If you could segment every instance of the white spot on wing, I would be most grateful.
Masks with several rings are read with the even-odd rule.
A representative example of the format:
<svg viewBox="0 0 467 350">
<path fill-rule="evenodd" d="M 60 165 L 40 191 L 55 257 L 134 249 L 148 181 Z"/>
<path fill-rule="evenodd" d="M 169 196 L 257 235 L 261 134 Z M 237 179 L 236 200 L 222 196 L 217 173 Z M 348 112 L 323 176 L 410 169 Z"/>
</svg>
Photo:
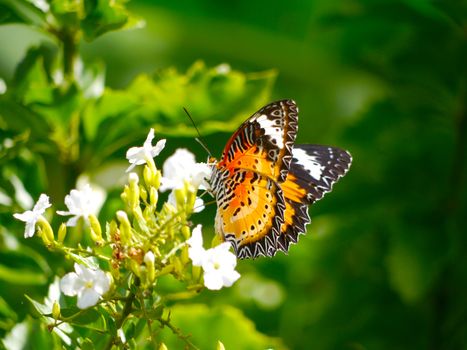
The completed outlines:
<svg viewBox="0 0 467 350">
<path fill-rule="evenodd" d="M 307 154 L 305 150 L 297 148 L 298 149 L 293 149 L 293 156 L 299 164 L 303 166 L 306 171 L 314 178 L 320 181 L 323 170 L 326 168 L 317 161 L 315 156 Z"/>
<path fill-rule="evenodd" d="M 262 114 L 256 118 L 256 121 L 260 124 L 261 128 L 265 130 L 265 134 L 271 138 L 271 139 L 275 139 L 277 141 L 276 145 L 280 148 L 283 148 L 284 146 L 282 131 L 282 130 L 279 126 L 275 125 L 274 121 L 269 119 L 266 115 Z"/>
</svg>

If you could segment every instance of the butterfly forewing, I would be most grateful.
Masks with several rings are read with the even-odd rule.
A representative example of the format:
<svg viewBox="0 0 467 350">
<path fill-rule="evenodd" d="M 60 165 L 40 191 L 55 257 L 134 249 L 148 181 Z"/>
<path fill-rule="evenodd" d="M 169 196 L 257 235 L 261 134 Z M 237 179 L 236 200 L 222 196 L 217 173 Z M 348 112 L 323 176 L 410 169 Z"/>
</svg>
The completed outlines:
<svg viewBox="0 0 467 350">
<path fill-rule="evenodd" d="M 280 182 L 285 181 L 292 158 L 292 152 L 297 130 L 298 120 L 298 110 L 294 100 L 282 100 L 269 104 L 261 109 L 244 122 L 228 141 L 223 153 L 222 157 L 217 166 L 219 168 L 226 168 L 231 170 L 240 169 L 246 169 L 261 173 L 265 176 Z"/>
</svg>

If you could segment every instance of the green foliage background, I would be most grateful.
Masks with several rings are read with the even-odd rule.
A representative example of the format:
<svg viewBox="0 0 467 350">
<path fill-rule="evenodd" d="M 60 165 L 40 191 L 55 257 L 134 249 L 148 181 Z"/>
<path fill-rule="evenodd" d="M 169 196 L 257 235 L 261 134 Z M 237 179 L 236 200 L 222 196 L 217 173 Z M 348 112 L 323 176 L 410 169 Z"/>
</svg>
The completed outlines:
<svg viewBox="0 0 467 350">
<path fill-rule="evenodd" d="M 242 278 L 235 286 L 217 293 L 205 291 L 194 300 L 178 301 L 173 309 L 173 321 L 203 349 L 213 347 L 218 338 L 230 349 L 286 348 L 295 349 L 456 349 L 467 347 L 466 181 L 467 135 L 467 7 L 466 1 L 379 0 L 259 2 L 239 1 L 222 3 L 215 1 L 180 2 L 139 0 L 127 4 L 131 17 L 120 2 L 87 1 L 84 14 L 72 7 L 81 2 L 53 1 L 51 6 L 66 30 L 55 36 L 24 23 L 33 23 L 40 28 L 42 14 L 28 1 L 1 0 L 0 7 L 0 75 L 8 89 L 0 98 L 0 189 L 13 197 L 12 175 L 16 175 L 36 200 L 42 191 L 51 195 L 53 203 L 60 203 L 83 171 L 109 190 L 109 200 L 101 214 L 103 220 L 119 207 L 116 170 L 124 169 L 124 152 L 129 146 L 141 144 L 150 126 L 156 127 L 156 136 L 169 138 L 161 160 L 178 147 L 190 148 L 203 161 L 206 155 L 193 139 L 194 133 L 181 108 L 187 106 L 214 154 L 219 155 L 230 133 L 257 108 L 274 99 L 295 98 L 300 108 L 299 143 L 333 144 L 349 150 L 355 161 L 348 175 L 326 197 L 311 208 L 312 222 L 305 237 L 285 255 L 238 263 Z M 0 205 L 0 333 L 4 337 L 18 321 L 30 320 L 30 344 L 52 344 L 44 328 L 30 318 L 23 293 L 41 299 L 55 272 L 62 275 L 70 268 L 44 250 L 38 241 L 22 239 L 22 224 L 13 221 L 11 213 L 23 210 L 14 198 L 11 205 Z M 86 71 L 74 74 L 57 36 L 81 53 Z M 194 218 L 212 232 L 214 206 Z M 164 330 L 160 336 L 173 349 L 181 347 L 179 340 Z M 101 97 L 93 97 L 95 83 L 105 78 L 106 87 Z M 213 67 L 228 62 L 234 70 L 224 76 Z M 137 25 L 142 18 L 147 22 L 144 28 L 112 32 L 120 27 Z M 54 70 L 60 69 L 66 84 L 55 86 Z M 85 40 L 73 47 L 73 30 L 79 31 Z"/>
</svg>

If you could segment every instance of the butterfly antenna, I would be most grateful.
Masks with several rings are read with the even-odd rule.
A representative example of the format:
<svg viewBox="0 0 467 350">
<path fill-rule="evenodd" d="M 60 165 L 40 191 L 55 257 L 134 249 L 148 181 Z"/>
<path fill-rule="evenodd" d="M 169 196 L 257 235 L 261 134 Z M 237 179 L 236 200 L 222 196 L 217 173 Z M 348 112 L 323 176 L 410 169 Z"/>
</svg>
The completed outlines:
<svg viewBox="0 0 467 350">
<path fill-rule="evenodd" d="M 212 155 L 209 149 L 202 139 L 202 137 L 193 119 L 186 108 L 184 106 L 183 109 L 192 123 L 198 135 L 198 137 L 194 139 L 203 147 L 203 148 L 208 154 L 211 158 L 212 156 Z"/>
</svg>

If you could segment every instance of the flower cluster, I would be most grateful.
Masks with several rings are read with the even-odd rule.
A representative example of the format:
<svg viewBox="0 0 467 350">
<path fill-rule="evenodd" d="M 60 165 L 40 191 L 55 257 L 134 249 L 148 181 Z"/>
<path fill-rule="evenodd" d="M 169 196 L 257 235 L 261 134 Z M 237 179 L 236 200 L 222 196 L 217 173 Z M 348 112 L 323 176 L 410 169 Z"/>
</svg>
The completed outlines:
<svg viewBox="0 0 467 350">
<path fill-rule="evenodd" d="M 48 195 L 42 194 L 32 209 L 20 214 L 14 214 L 15 218 L 26 223 L 24 236 L 28 239 L 38 233 L 48 248 L 61 252 L 74 261 L 74 272 L 67 273 L 60 280 L 60 290 L 65 296 L 77 297 L 77 308 L 84 309 L 98 305 L 105 307 L 107 302 L 115 303 L 121 300 L 133 300 L 119 294 L 130 281 L 135 287 L 147 291 L 140 295 L 146 298 L 152 290 L 156 279 L 168 274 L 191 285 L 190 290 L 195 293 L 200 290 L 201 276 L 206 288 L 213 290 L 231 286 L 241 275 L 236 271 L 236 257 L 231 251 L 230 243 L 223 243 L 207 250 L 203 246 L 201 225 L 196 226 L 190 234 L 191 223 L 188 219 L 192 213 L 197 213 L 204 209 L 204 202 L 197 194 L 198 190 L 209 190 L 210 166 L 196 162 L 194 155 L 186 149 L 179 149 L 164 162 L 162 171 L 157 168 L 154 159 L 165 147 L 165 140 L 159 140 L 153 147 L 154 130 L 151 129 L 142 147 L 131 147 L 125 155 L 130 163 L 128 179 L 121 196 L 126 209 L 117 212 L 114 220 L 107 222 L 104 230 L 97 217 L 106 195 L 97 186 L 83 182 L 65 197 L 64 201 L 68 210 L 57 210 L 58 215 L 71 217 L 61 225 L 56 239 L 51 226 L 45 217 L 46 210 L 51 207 Z M 84 249 L 80 243 L 77 247 L 68 247 L 65 241 L 68 230 L 78 231 L 87 230 L 94 245 Z M 159 196 L 166 191 L 170 192 L 165 203 L 159 203 Z M 144 166 L 141 179 L 134 170 L 139 165 Z M 54 313 L 56 319 L 60 318 L 60 307 Z M 130 296 L 137 293 L 129 289 Z M 198 273 L 202 268 L 203 276 Z M 107 272 L 102 266 L 108 266 Z"/>
</svg>

